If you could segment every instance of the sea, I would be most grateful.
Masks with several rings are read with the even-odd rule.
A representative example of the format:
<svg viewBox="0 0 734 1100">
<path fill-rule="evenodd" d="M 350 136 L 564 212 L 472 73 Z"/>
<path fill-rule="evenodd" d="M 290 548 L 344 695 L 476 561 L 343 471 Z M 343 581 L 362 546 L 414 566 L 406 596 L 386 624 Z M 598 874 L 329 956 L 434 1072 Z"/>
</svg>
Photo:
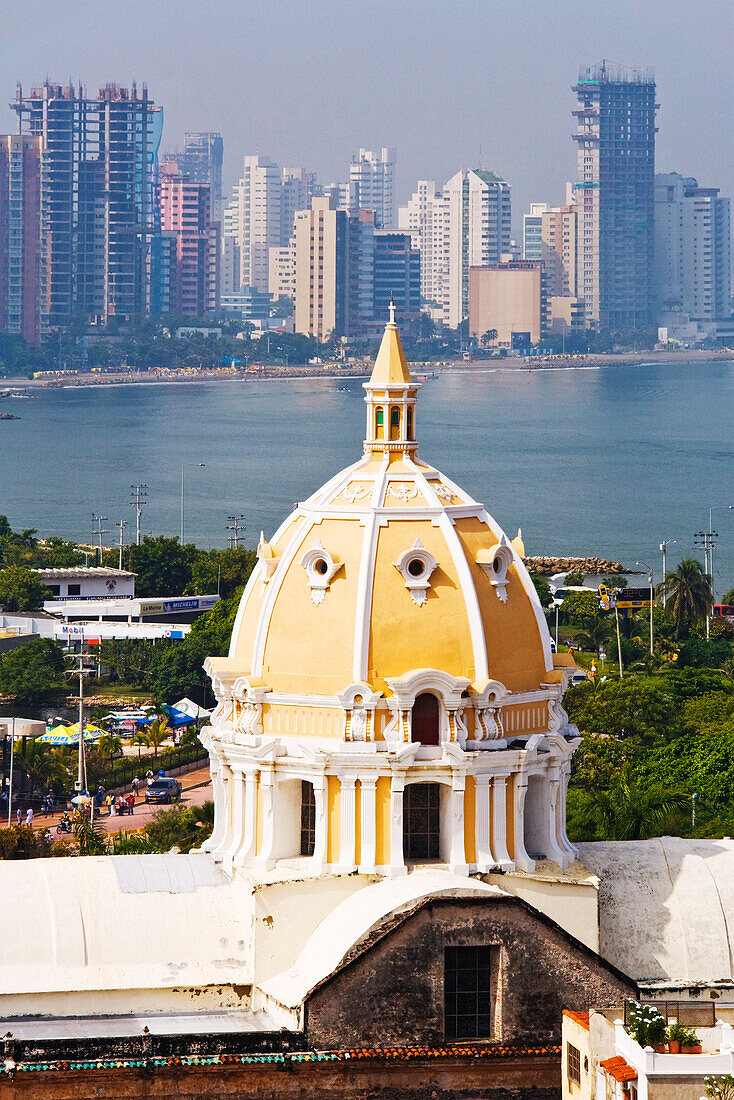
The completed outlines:
<svg viewBox="0 0 734 1100">
<path fill-rule="evenodd" d="M 734 585 L 734 361 L 623 365 L 562 369 L 446 369 L 425 382 L 419 396 L 416 426 L 420 454 L 482 502 L 511 538 L 521 528 L 528 555 L 598 555 L 620 561 L 629 569 L 644 561 L 661 574 L 660 542 L 668 540 L 668 568 L 683 556 L 702 556 L 694 534 L 708 528 L 711 508 L 716 592 L 720 595 Z M 179 535 L 182 465 L 184 469 L 185 538 L 207 548 L 227 546 L 229 516 L 244 516 L 244 545 L 255 547 L 262 529 L 268 538 L 291 509 L 339 469 L 360 458 L 365 427 L 363 379 L 309 378 L 297 380 L 143 384 L 39 390 L 26 400 L 0 399 L 0 410 L 20 415 L 20 421 L 0 421 L 0 509 L 15 530 L 36 527 L 40 534 L 96 543 L 98 526 L 92 516 L 103 516 L 103 544 L 116 546 L 122 521 L 126 543 L 135 538 L 135 513 L 130 503 L 132 485 L 147 485 L 141 524 L 143 533 Z"/>
</svg>

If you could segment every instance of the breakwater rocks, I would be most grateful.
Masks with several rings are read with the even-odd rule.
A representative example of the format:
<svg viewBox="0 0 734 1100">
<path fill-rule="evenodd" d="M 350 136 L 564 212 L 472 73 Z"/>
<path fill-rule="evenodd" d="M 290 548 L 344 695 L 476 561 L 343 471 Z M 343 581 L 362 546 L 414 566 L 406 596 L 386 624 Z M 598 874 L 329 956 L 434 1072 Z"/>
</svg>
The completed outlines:
<svg viewBox="0 0 734 1100">
<path fill-rule="evenodd" d="M 628 574 L 634 571 L 625 568 L 620 562 L 612 561 L 598 557 L 559 557 L 537 556 L 524 558 L 524 562 L 529 572 L 545 576 L 572 571 L 580 572 L 586 576 L 597 575 Z"/>
</svg>

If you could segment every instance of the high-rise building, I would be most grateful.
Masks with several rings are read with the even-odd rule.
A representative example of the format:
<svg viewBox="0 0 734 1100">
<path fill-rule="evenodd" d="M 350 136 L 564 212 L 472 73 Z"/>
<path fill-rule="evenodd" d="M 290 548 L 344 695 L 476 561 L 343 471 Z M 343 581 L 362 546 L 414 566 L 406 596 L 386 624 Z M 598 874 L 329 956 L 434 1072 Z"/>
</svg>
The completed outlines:
<svg viewBox="0 0 734 1100">
<path fill-rule="evenodd" d="M 162 110 L 154 106 L 144 85 L 140 96 L 134 83 L 130 91 L 112 83 L 101 89 L 96 99 L 89 98 L 83 88 L 46 83 L 24 96 L 19 86 L 13 106 L 19 117 L 20 131 L 41 139 L 40 213 L 41 256 L 40 273 L 40 330 L 67 325 L 74 319 L 129 317 L 150 312 L 151 265 L 155 254 L 152 244 L 159 231 L 158 207 L 156 190 L 157 154 L 162 128 Z"/>
<path fill-rule="evenodd" d="M 21 135 L 0 136 L 0 331 L 20 335 L 29 343 L 37 343 L 40 338 L 40 263 L 41 259 L 40 204 L 42 142 L 40 136 Z"/>
<path fill-rule="evenodd" d="M 318 188 L 314 174 L 305 171 L 301 168 L 293 169 L 283 168 L 282 176 L 281 218 L 279 247 L 286 247 L 293 236 L 296 212 L 309 208 L 312 198 L 318 195 Z"/>
<path fill-rule="evenodd" d="M 215 132 L 186 132 L 184 136 L 184 146 L 182 150 L 166 153 L 161 162 L 173 161 L 177 164 L 179 173 L 188 177 L 192 182 L 210 184 L 210 217 L 212 222 L 221 222 L 223 206 L 222 175 L 223 155 L 223 143 L 221 135 Z"/>
<path fill-rule="evenodd" d="M 171 312 L 189 317 L 203 317 L 217 309 L 218 297 L 216 258 L 219 250 L 218 225 L 210 220 L 210 183 L 194 181 L 186 174 L 176 171 L 176 162 L 169 160 L 161 165 L 159 181 L 159 196 L 162 231 L 176 234 L 175 262 L 171 272 Z"/>
<path fill-rule="evenodd" d="M 280 166 L 259 156 L 245 156 L 243 175 L 235 187 L 232 199 L 225 213 L 225 233 L 233 235 L 236 241 L 239 255 L 239 286 L 232 289 L 252 287 L 267 293 L 269 277 L 269 249 L 281 245 L 282 177 Z"/>
<path fill-rule="evenodd" d="M 548 203 L 531 203 L 529 213 L 523 215 L 523 235 L 522 258 L 526 260 L 536 260 L 541 258 L 541 233 L 542 215 L 550 208 Z"/>
<path fill-rule="evenodd" d="M 719 196 L 719 189 L 699 187 L 696 179 L 684 177 L 677 173 L 655 175 L 655 284 L 658 315 L 672 313 L 691 321 L 710 322 L 730 317 L 731 259 L 730 199 Z"/>
<path fill-rule="evenodd" d="M 399 208 L 398 215 L 398 226 L 400 231 L 410 233 L 413 247 L 420 252 L 421 295 L 428 302 L 437 304 L 442 300 L 441 277 L 441 265 L 442 251 L 438 243 L 441 239 L 438 223 L 442 223 L 443 199 L 433 180 L 419 180 L 415 191 L 406 205 Z"/>
<path fill-rule="evenodd" d="M 420 314 L 420 287 L 421 279 L 420 264 L 421 256 L 419 250 L 412 247 L 411 234 L 376 230 L 374 234 L 372 321 L 376 326 L 380 326 L 389 312 L 390 301 L 395 303 L 397 320 L 406 325 L 417 320 Z"/>
<path fill-rule="evenodd" d="M 352 187 L 349 193 L 350 214 L 357 209 L 368 209 L 375 213 L 375 229 L 390 229 L 394 227 L 394 178 L 396 159 L 396 149 L 383 147 L 379 153 L 361 148 L 353 158 L 349 170 L 349 180 Z"/>
<path fill-rule="evenodd" d="M 495 331 L 497 344 L 506 347 L 525 347 L 538 343 L 547 326 L 547 306 L 542 262 L 538 260 L 503 260 L 500 264 L 471 268 L 470 275 L 469 323 L 471 334 L 481 340 L 488 332 Z"/>
<path fill-rule="evenodd" d="M 498 264 L 503 254 L 509 250 L 511 238 L 511 192 L 509 184 L 491 171 L 459 171 L 448 181 L 443 190 L 445 202 L 443 234 L 444 250 L 442 259 L 443 277 L 443 307 L 444 323 L 454 329 L 469 317 L 469 270 L 473 267 L 487 267 Z"/>
<path fill-rule="evenodd" d="M 525 259 L 539 259 L 543 261 L 548 295 L 577 297 L 577 208 L 572 205 L 553 208 L 546 208 L 540 215 L 540 228 L 538 254 Z"/>
<path fill-rule="evenodd" d="M 297 212 L 295 223 L 295 330 L 322 341 L 332 335 L 348 335 L 348 216 L 346 211 L 335 208 L 328 198 L 314 198 L 310 209 Z"/>
<path fill-rule="evenodd" d="M 296 286 L 295 277 L 295 237 L 293 237 L 287 246 L 270 249 L 269 260 L 269 292 L 275 302 L 280 297 L 288 297 L 295 301 Z"/>
<path fill-rule="evenodd" d="M 608 329 L 632 329 L 645 327 L 652 321 L 653 305 L 655 104 L 656 88 L 652 71 L 613 67 L 604 62 L 581 70 L 575 90 L 579 102 L 573 113 L 577 119 L 578 169 L 576 191 L 579 208 L 579 291 L 585 300 L 587 321 L 593 326 Z"/>
</svg>

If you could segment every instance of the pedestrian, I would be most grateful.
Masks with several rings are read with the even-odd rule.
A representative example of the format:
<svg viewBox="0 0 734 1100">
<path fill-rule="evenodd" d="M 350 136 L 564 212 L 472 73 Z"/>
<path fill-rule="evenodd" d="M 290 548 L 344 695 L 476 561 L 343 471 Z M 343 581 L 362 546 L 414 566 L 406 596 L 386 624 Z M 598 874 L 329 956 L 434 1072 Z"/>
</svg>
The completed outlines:
<svg viewBox="0 0 734 1100">
<path fill-rule="evenodd" d="M 16 820 L 19 827 L 22 823 L 23 814 L 22 816 L 22 810 L 19 806 L 16 812 Z"/>
<path fill-rule="evenodd" d="M 109 793 L 105 799 L 105 804 L 108 812 L 108 816 L 112 816 L 111 806 L 112 804 L 112 797 Z"/>
<path fill-rule="evenodd" d="M 132 816 L 134 812 L 135 796 L 132 791 L 127 797 L 128 812 Z"/>
<path fill-rule="evenodd" d="M 150 787 L 153 782 L 154 776 L 152 771 L 148 770 L 146 774 L 146 779 L 147 787 Z"/>
<path fill-rule="evenodd" d="M 137 798 L 140 783 L 139 779 L 136 775 L 133 779 L 132 784 L 134 797 Z"/>
<path fill-rule="evenodd" d="M 109 806 L 109 816 L 112 817 L 116 816 L 116 812 L 117 814 L 115 799 L 110 797 Z"/>
<path fill-rule="evenodd" d="M 34 813 L 32 807 L 28 807 L 26 814 L 26 826 L 32 827 L 34 817 Z"/>
<path fill-rule="evenodd" d="M 40 809 L 44 816 L 48 816 L 48 807 L 47 796 L 44 795 L 41 801 L 41 805 Z"/>
</svg>

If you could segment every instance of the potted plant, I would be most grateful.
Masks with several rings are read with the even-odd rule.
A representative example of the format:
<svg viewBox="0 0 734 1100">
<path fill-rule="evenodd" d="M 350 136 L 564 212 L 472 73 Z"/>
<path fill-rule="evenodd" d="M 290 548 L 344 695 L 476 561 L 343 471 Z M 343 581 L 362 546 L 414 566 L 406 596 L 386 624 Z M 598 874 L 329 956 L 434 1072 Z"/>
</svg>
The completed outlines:
<svg viewBox="0 0 734 1100">
<path fill-rule="evenodd" d="M 652 1047 L 658 1052 L 665 1052 L 666 1026 L 666 1021 L 658 1009 L 650 1005 L 644 1005 L 631 1000 L 628 1015 L 629 1022 L 627 1026 L 627 1031 L 643 1049 L 647 1047 Z"/>
<path fill-rule="evenodd" d="M 698 1054 L 702 1053 L 702 1045 L 696 1033 L 691 1029 L 682 1028 L 684 1034 L 680 1040 L 680 1044 L 682 1053 L 693 1054 Z"/>
<path fill-rule="evenodd" d="M 671 1054 L 676 1054 L 680 1052 L 682 1041 L 689 1038 L 690 1034 L 689 1030 L 678 1023 L 674 1021 L 668 1028 L 667 1035 L 668 1049 Z"/>
</svg>

